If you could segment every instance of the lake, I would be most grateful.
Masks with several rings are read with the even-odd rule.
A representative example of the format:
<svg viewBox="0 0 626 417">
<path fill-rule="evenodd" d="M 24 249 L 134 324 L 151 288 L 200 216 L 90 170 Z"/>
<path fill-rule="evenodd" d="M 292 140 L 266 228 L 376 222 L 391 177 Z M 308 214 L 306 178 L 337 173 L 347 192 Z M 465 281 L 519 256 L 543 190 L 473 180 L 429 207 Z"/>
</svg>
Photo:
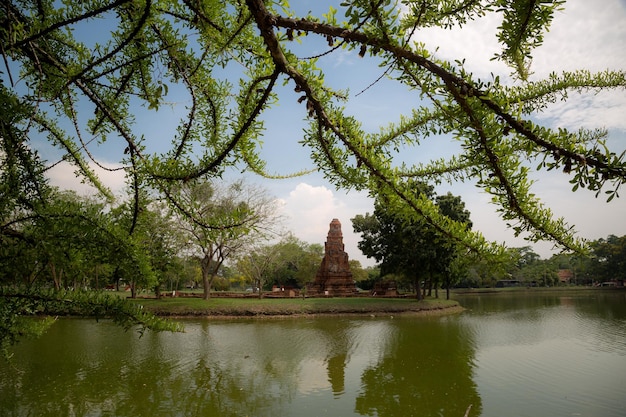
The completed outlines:
<svg viewBox="0 0 626 417">
<path fill-rule="evenodd" d="M 464 416 L 469 408 L 469 416 L 582 416 L 599 417 L 626 416 L 626 291 L 595 291 L 560 293 L 534 291 L 476 295 L 457 295 L 466 312 L 440 316 L 323 317 L 258 320 L 185 320 L 186 332 L 181 334 L 147 332 L 141 339 L 135 332 L 125 332 L 107 321 L 98 323 L 84 319 L 59 319 L 41 339 L 23 341 L 13 351 L 12 363 L 0 362 L 0 416 L 373 416 Z"/>
</svg>

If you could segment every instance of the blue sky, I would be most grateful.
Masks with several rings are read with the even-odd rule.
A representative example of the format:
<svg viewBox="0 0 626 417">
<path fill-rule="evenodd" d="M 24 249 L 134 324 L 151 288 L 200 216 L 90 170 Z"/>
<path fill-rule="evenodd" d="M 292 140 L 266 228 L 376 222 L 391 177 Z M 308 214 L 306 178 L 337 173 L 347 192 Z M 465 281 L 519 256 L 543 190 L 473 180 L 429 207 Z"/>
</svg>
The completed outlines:
<svg viewBox="0 0 626 417">
<path fill-rule="evenodd" d="M 542 47 L 535 51 L 532 68 L 534 79 L 545 77 L 549 73 L 583 68 L 591 70 L 626 69 L 626 2 L 622 0 L 570 0 L 565 5 L 565 11 L 558 12 Z M 267 180 L 248 174 L 249 181 L 265 188 L 279 200 L 286 218 L 285 227 L 302 240 L 312 243 L 324 243 L 331 219 L 337 218 L 341 221 L 346 249 L 351 259 L 358 259 L 365 265 L 373 265 L 373 261 L 365 258 L 357 248 L 358 236 L 352 233 L 350 218 L 373 210 L 373 201 L 364 193 L 338 191 L 318 173 L 286 180 Z M 346 110 L 359 118 L 366 130 L 374 132 L 420 104 L 417 94 L 385 79 L 357 96 L 382 74 L 383 70 L 367 59 L 360 59 L 355 51 L 340 50 L 319 62 L 326 70 L 326 80 L 332 87 L 349 89 L 351 96 Z M 609 203 L 584 190 L 573 193 L 565 175 L 560 173 L 543 173 L 536 177 L 535 192 L 556 215 L 561 216 L 585 238 L 596 239 L 611 234 L 626 235 L 626 195 Z M 460 30 L 429 29 L 418 32 L 415 36 L 432 50 L 437 49 L 436 56 L 445 59 L 466 58 L 466 68 L 479 77 L 489 80 L 491 72 L 509 81 L 510 68 L 489 59 L 499 51 L 495 35 L 499 21 L 497 15 L 489 15 L 476 22 L 471 22 Z M 610 146 L 619 153 L 626 148 L 626 93 L 622 90 L 598 94 L 571 94 L 568 103 L 557 103 L 536 118 L 547 126 L 565 126 L 570 129 L 604 127 L 610 130 Z M 284 174 L 313 167 L 308 151 L 297 143 L 302 136 L 304 105 L 298 105 L 291 86 L 286 86 L 284 99 L 264 116 L 267 124 L 261 153 L 268 161 L 269 171 Z M 471 214 L 475 229 L 480 231 L 489 239 L 515 246 L 525 246 L 530 244 L 520 238 L 513 238 L 513 234 L 498 217 L 489 197 L 471 184 L 444 184 L 437 189 L 439 193 L 451 192 L 462 197 Z M 169 144 L 174 125 L 185 113 L 185 100 L 179 102 L 173 93 L 168 99 L 170 103 L 159 112 L 158 123 L 138 113 L 137 117 L 147 137 Z M 445 138 L 427 139 L 423 146 L 404 150 L 403 158 L 416 162 L 449 155 L 455 151 L 455 144 Z M 73 174 L 74 169 L 62 164 L 51 171 L 51 180 L 58 185 L 83 191 L 87 190 Z M 328 5 L 340 2 L 292 0 L 293 4 L 308 10 L 326 10 Z M 103 178 L 113 190 L 120 190 L 124 181 L 122 175 L 107 173 Z M 103 149 L 93 149 L 102 156 L 100 160 L 115 166 L 121 155 Z M 533 249 L 543 257 L 551 256 L 552 243 L 533 244 Z M 324 52 L 325 42 L 307 46 L 312 54 Z"/>
</svg>

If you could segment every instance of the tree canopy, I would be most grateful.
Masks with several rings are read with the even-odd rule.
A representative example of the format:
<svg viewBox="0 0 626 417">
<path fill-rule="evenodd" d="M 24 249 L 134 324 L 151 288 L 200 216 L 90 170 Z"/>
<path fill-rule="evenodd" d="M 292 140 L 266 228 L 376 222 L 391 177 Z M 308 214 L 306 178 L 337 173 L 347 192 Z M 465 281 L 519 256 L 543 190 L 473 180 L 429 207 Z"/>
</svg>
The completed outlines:
<svg viewBox="0 0 626 417">
<path fill-rule="evenodd" d="M 204 181 L 192 181 L 184 184 L 175 191 L 170 192 L 170 196 L 176 195 L 180 229 L 184 232 L 188 240 L 191 254 L 198 259 L 201 267 L 205 300 L 209 298 L 212 283 L 225 261 L 239 251 L 251 249 L 255 242 L 265 240 L 276 235 L 280 224 L 275 202 L 260 188 L 244 184 L 241 180 L 226 186 Z"/>
<path fill-rule="evenodd" d="M 594 74 L 584 70 L 558 74 L 537 82 L 526 81 L 533 50 L 541 44 L 555 13 L 565 2 L 486 1 L 481 3 L 377 0 L 343 2 L 321 16 L 299 13 L 286 1 L 217 1 L 193 2 L 123 0 L 111 3 L 91 1 L 58 4 L 51 1 L 5 2 L 1 9 L 3 29 L 0 33 L 5 61 L 1 87 L 4 107 L 3 139 L 27 146 L 44 134 L 85 179 L 101 187 L 101 182 L 88 167 L 90 141 L 114 141 L 124 156 L 125 168 L 132 188 L 150 186 L 162 192 L 170 182 L 219 175 L 229 166 L 237 165 L 266 176 L 272 176 L 258 152 L 265 122 L 262 116 L 270 107 L 295 100 L 280 85 L 292 87 L 309 126 L 301 140 L 318 168 L 338 187 L 368 189 L 374 196 L 383 195 L 413 216 L 423 217 L 442 234 L 480 252 L 493 249 L 489 242 L 439 213 L 430 201 L 413 196 L 407 181 L 416 177 L 426 181 L 477 179 L 477 186 L 492 195 L 504 219 L 513 223 L 516 233 L 529 232 L 532 239 L 551 239 L 565 248 L 582 249 L 567 224 L 553 216 L 532 194 L 527 159 L 536 160 L 538 170 L 562 169 L 571 174 L 571 183 L 614 196 L 626 177 L 624 158 L 604 146 L 605 131 L 553 129 L 535 123 L 531 117 L 555 100 L 567 100 L 567 92 L 622 88 L 626 85 L 623 69 Z M 335 91 L 324 82 L 324 73 L 317 65 L 320 55 L 303 57 L 301 45 L 309 38 L 321 38 L 329 45 L 323 56 L 344 49 L 379 63 L 388 77 L 415 93 L 417 106 L 376 133 L 364 131 L 357 115 L 346 114 L 342 105 L 351 97 L 346 91 Z M 432 26 L 454 27 L 482 17 L 489 10 L 503 15 L 497 35 L 503 49 L 495 58 L 510 64 L 520 80 L 515 86 L 502 85 L 497 76 L 490 80 L 479 79 L 464 70 L 462 62 L 441 61 L 410 36 L 420 28 Z M 167 147 L 159 139 L 142 137 L 134 115 L 146 112 L 159 118 L 159 109 L 167 104 L 168 92 L 175 89 L 189 105 Z M 461 143 L 461 151 L 450 159 L 415 165 L 404 165 L 398 148 L 418 148 L 425 137 L 449 134 Z M 87 42 L 84 30 L 98 25 L 106 30 L 91 32 Z M 26 164 L 25 159 L 6 159 L 10 166 Z"/>
<path fill-rule="evenodd" d="M 323 258 L 324 248 L 318 244 L 309 244 L 300 240 L 291 234 L 287 234 L 279 242 L 272 244 L 266 243 L 250 249 L 247 253 L 243 253 L 238 259 L 237 267 L 261 297 L 264 289 L 270 290 L 273 285 L 284 287 L 302 288 L 309 282 L 313 280 Z"/>
<path fill-rule="evenodd" d="M 422 219 L 406 219 L 402 212 L 389 207 L 385 198 L 376 198 L 374 214 L 357 215 L 352 221 L 354 232 L 362 234 L 358 246 L 365 255 L 373 258 L 380 263 L 381 275 L 396 274 L 402 275 L 414 285 L 418 299 L 420 295 L 420 284 L 422 280 L 429 283 L 437 288 L 439 275 L 443 277 L 447 288 L 451 285 L 451 271 L 453 260 L 461 254 L 455 242 L 441 237 L 432 226 Z M 440 212 L 470 229 L 472 225 L 469 214 L 460 198 L 449 193 L 438 196 L 434 195 L 433 187 L 422 183 L 415 183 L 413 192 L 420 197 L 432 200 Z"/>
</svg>

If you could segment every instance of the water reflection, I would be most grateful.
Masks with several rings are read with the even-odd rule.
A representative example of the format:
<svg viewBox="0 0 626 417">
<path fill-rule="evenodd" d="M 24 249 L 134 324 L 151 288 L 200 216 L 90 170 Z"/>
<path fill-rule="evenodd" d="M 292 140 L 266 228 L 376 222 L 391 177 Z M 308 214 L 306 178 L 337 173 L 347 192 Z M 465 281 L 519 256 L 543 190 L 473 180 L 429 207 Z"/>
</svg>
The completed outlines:
<svg viewBox="0 0 626 417">
<path fill-rule="evenodd" d="M 333 319 L 225 322 L 188 321 L 186 334 L 147 334 L 140 339 L 109 324 L 96 324 L 88 320 L 60 320 L 42 339 L 24 342 L 15 352 L 14 366 L 2 369 L 0 415 L 81 416 L 113 415 L 120 416 L 162 416 L 319 415 L 326 412 L 335 415 L 397 415 L 398 410 L 419 410 L 420 415 L 437 415 L 443 411 L 450 411 L 452 415 L 472 404 L 477 407 L 480 401 L 471 377 L 472 341 L 453 320 L 442 324 L 435 320 L 411 319 Z"/>
<path fill-rule="evenodd" d="M 463 315 L 460 319 L 467 327 L 475 329 L 476 349 L 476 369 L 474 377 L 483 400 L 483 417 L 507 415 L 511 409 L 522 410 L 524 415 L 542 415 L 623 416 L 626 402 L 618 387 L 623 386 L 626 367 L 623 358 L 626 354 L 626 312 L 623 293 L 584 292 L 561 295 L 536 293 L 531 291 L 527 294 L 504 294 L 485 297 L 464 296 L 460 302 L 472 308 L 471 314 Z"/>
<path fill-rule="evenodd" d="M 142 339 L 107 322 L 97 324 L 90 320 L 62 319 L 41 339 L 23 342 L 14 351 L 13 366 L 0 361 L 0 416 L 323 416 L 463 416 L 469 404 L 473 407 L 469 416 L 536 415 L 622 416 L 626 401 L 621 391 L 626 373 L 626 299 L 608 298 L 598 292 L 597 296 L 467 297 L 461 302 L 470 308 L 465 314 L 434 318 L 398 317 L 217 321 L 187 320 L 185 334 L 147 333 Z"/>
<path fill-rule="evenodd" d="M 547 339 L 562 340 L 570 340 L 574 343 L 586 343 L 589 350 L 610 350 L 619 355 L 626 355 L 626 291 L 574 291 L 569 294 L 549 293 L 538 293 L 531 290 L 526 294 L 513 293 L 484 296 L 463 296 L 459 298 L 463 305 L 471 310 L 471 314 L 462 316 L 468 326 L 475 327 L 480 334 L 477 337 L 483 346 L 506 344 L 515 345 L 531 345 Z"/>
<path fill-rule="evenodd" d="M 389 349 L 376 365 L 368 368 L 363 372 L 362 389 L 356 401 L 356 411 L 363 415 L 394 416 L 408 415 L 419 416 L 463 416 L 467 408 L 472 405 L 473 415 L 481 415 L 481 401 L 475 384 L 472 379 L 473 371 L 474 340 L 471 333 L 465 332 L 456 319 L 443 319 L 436 320 L 405 322 L 400 325 L 401 331 L 395 332 L 395 340 L 389 345 Z"/>
</svg>

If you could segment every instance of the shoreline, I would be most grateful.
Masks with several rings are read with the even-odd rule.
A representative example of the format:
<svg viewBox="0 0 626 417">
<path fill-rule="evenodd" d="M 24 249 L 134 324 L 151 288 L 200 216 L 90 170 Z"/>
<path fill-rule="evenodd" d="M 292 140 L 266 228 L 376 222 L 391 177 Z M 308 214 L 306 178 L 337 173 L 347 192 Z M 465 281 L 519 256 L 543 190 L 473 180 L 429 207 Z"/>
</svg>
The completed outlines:
<svg viewBox="0 0 626 417">
<path fill-rule="evenodd" d="M 240 320 L 281 320 L 296 319 L 335 318 L 382 318 L 409 317 L 428 317 L 458 314 L 466 310 L 466 309 L 460 306 L 455 306 L 446 308 L 409 311 L 398 311 L 386 313 L 380 312 L 335 313 L 329 312 L 282 314 L 235 315 L 223 315 L 219 314 L 211 315 L 166 315 L 168 316 L 158 315 L 158 316 L 166 319 L 181 320 L 192 320 L 197 319 L 233 321 Z"/>
<path fill-rule="evenodd" d="M 212 320 L 267 319 L 309 318 L 328 317 L 355 317 L 372 318 L 406 316 L 435 316 L 461 313 L 466 309 L 457 302 L 452 300 L 445 303 L 435 302 L 428 302 L 417 305 L 391 305 L 387 303 L 359 308 L 353 308 L 348 305 L 342 305 L 338 302 L 328 306 L 318 306 L 314 308 L 307 309 L 300 306 L 283 306 L 279 309 L 274 306 L 230 306 L 226 307 L 198 308 L 188 307 L 182 310 L 153 305 L 145 308 L 156 316 L 168 319 L 208 319 Z"/>
</svg>

